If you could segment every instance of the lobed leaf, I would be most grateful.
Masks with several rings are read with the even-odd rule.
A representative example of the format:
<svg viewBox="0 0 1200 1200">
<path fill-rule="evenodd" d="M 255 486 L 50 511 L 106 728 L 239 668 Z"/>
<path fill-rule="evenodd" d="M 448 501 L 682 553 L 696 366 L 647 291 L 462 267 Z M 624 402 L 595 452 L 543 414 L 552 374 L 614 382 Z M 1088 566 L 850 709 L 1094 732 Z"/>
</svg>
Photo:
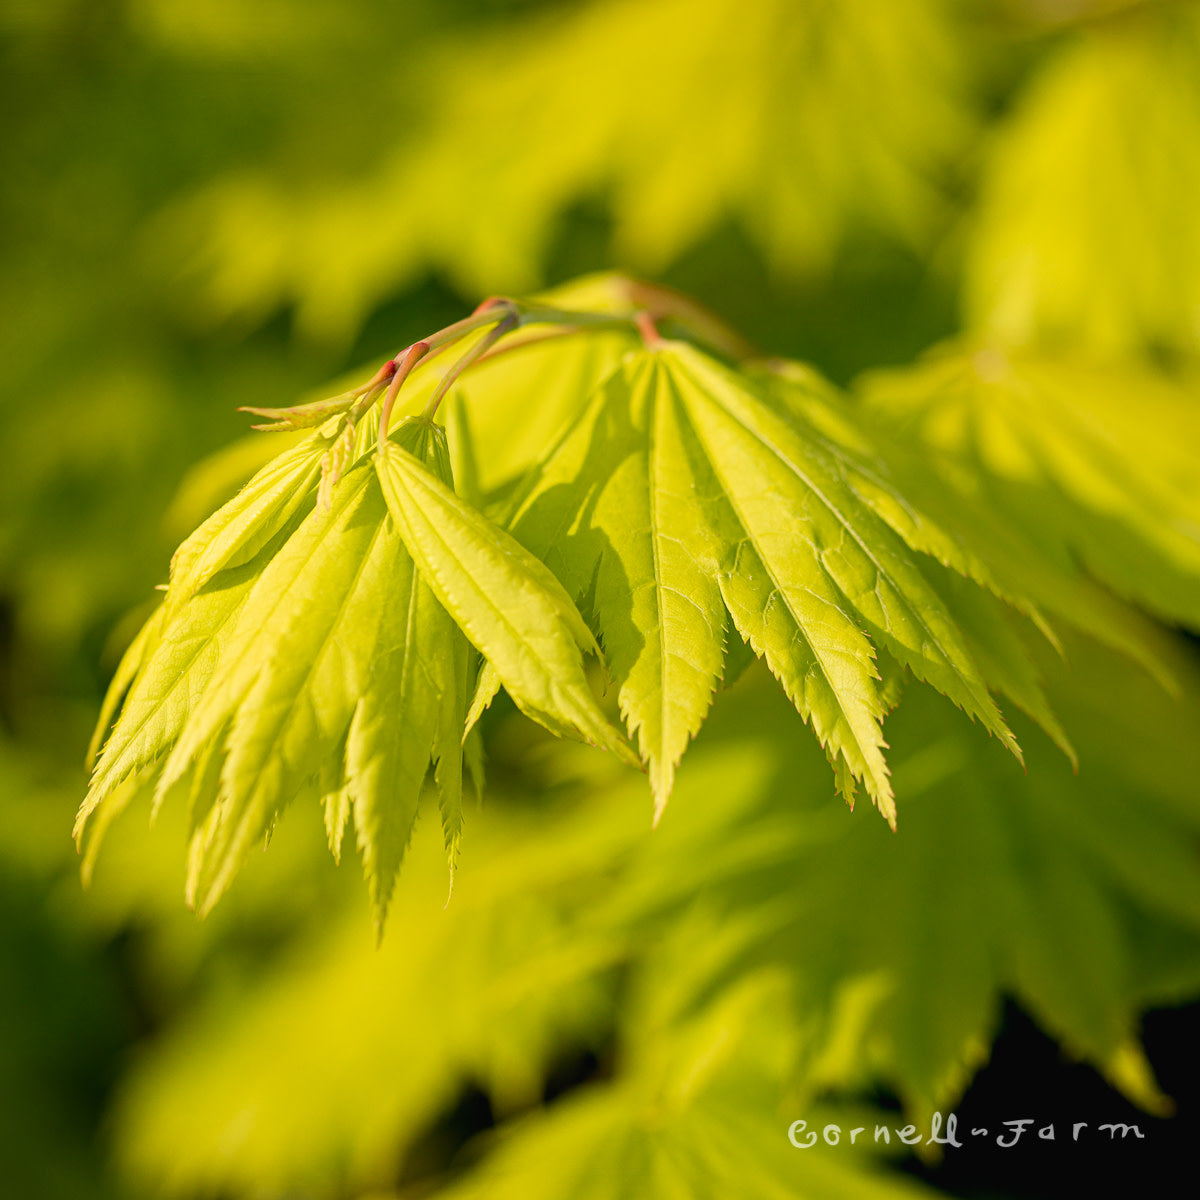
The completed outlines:
<svg viewBox="0 0 1200 1200">
<path fill-rule="evenodd" d="M 1123 633 L 1100 602 L 1087 597 L 1088 575 L 1166 619 L 1200 630 L 1200 492 L 1196 487 L 1193 446 L 1199 434 L 1194 387 L 1162 381 L 1142 370 L 1106 368 L 989 350 L 963 351 L 948 347 L 910 368 L 868 375 L 861 386 L 873 420 L 924 462 L 925 491 L 938 486 L 970 521 L 965 533 L 987 535 L 990 553 L 1000 544 L 990 529 L 1019 540 L 1024 551 L 1007 553 L 1014 584 L 1116 646 Z M 916 472 L 911 466 L 903 481 L 906 489 Z"/>
<path fill-rule="evenodd" d="M 676 764 L 703 721 L 722 670 L 727 617 L 696 508 L 695 486 L 672 382 L 653 357 L 640 356 L 622 366 L 595 391 L 583 414 L 539 470 L 534 486 L 525 491 L 510 522 L 516 537 L 546 562 L 575 597 L 591 596 L 611 670 L 618 682 L 621 711 L 649 766 L 657 817 L 669 796 Z"/>
<path fill-rule="evenodd" d="M 373 468 L 361 461 L 333 492 L 329 509 L 316 508 L 261 573 L 216 672 L 166 764 L 156 792 L 159 801 L 176 786 L 199 780 L 209 807 L 196 810 L 188 888 L 191 900 L 207 911 L 300 787 L 345 746 L 345 786 L 380 923 L 415 815 L 416 801 L 432 752 L 446 755 L 446 729 L 466 711 L 465 647 L 425 589 L 388 514 Z M 444 447 L 429 425 L 411 424 L 401 434 L 416 452 L 444 463 Z M 455 773 L 442 773 L 448 810 L 457 809 L 460 789 Z M 452 847 L 457 846 L 457 818 L 447 823 Z M 341 809 L 340 786 L 331 790 Z"/>
<path fill-rule="evenodd" d="M 372 466 L 360 461 L 331 492 L 329 507 L 314 506 L 321 460 L 330 439 L 319 434 L 271 463 L 185 543 L 177 557 L 167 599 L 125 656 L 102 714 L 102 729 L 128 685 L 124 708 L 102 754 L 76 827 L 80 834 L 99 805 L 126 805 L 133 785 L 155 788 L 155 808 L 168 797 L 186 800 L 191 828 L 188 894 L 203 912 L 211 907 L 250 852 L 296 795 L 314 789 L 324 804 L 330 848 L 337 854 L 345 824 L 352 814 L 380 930 L 431 757 L 442 807 L 445 839 L 452 869 L 461 833 L 462 749 L 471 647 L 421 578 L 393 524 Z M 450 480 L 443 433 L 427 422 L 408 422 L 395 436 Z M 375 429 L 368 419 L 361 430 L 330 430 L 360 451 Z"/>
<path fill-rule="evenodd" d="M 865 384 L 867 404 L 850 403 L 799 363 L 774 363 L 754 375 L 834 458 L 849 486 L 915 550 L 933 557 L 955 574 L 970 578 L 1030 620 L 1054 646 L 1062 645 L 1049 619 L 1077 628 L 1141 664 L 1168 688 L 1172 686 L 1161 638 L 1150 622 L 1098 585 L 1073 556 L 1045 540 L 1042 522 L 1016 519 L 982 493 L 983 475 L 953 456 L 939 454 L 903 419 L 904 405 L 894 407 L 885 395 L 903 373 L 869 376 Z M 989 685 L 1003 690 L 989 676 Z"/>
<path fill-rule="evenodd" d="M 848 794 L 860 779 L 890 822 L 896 817 L 884 759 L 881 721 L 887 706 L 879 688 L 876 645 L 959 704 L 1019 754 L 958 626 L 908 547 L 847 484 L 838 459 L 762 394 L 753 383 L 685 343 L 667 342 L 655 349 L 631 353 L 594 395 L 578 425 L 569 431 L 514 501 L 510 522 L 515 534 L 553 567 L 578 600 L 589 599 L 619 686 L 622 712 L 649 763 L 660 814 L 680 755 L 703 721 L 724 662 L 727 610 L 736 630 L 768 664 L 821 740 Z"/>
<path fill-rule="evenodd" d="M 596 704 L 583 670 L 582 651 L 599 651 L 592 635 L 561 584 L 545 565 L 453 492 L 390 438 L 377 461 L 378 476 L 399 533 L 437 598 L 488 662 L 520 709 L 556 733 L 579 737 L 610 750 L 625 761 L 637 761 Z"/>
<path fill-rule="evenodd" d="M 246 563 L 283 528 L 308 501 L 320 474 L 322 457 L 329 445 L 317 434 L 268 462 L 234 497 L 206 520 L 183 542 L 172 557 L 167 607 L 178 605 L 221 570 Z"/>
<path fill-rule="evenodd" d="M 1200 187 L 1200 11 L 1192 4 L 1134 5 L 1119 23 L 1099 21 L 1042 61 L 989 145 L 965 255 L 965 304 L 968 327 L 1006 346 L 1078 347 L 1110 357 L 1164 347 L 1192 355 L 1200 349 L 1200 214 L 1191 199 Z"/>
<path fill-rule="evenodd" d="M 563 431 L 547 456 L 507 492 L 505 532 L 478 509 L 487 500 L 462 392 L 448 397 L 455 451 L 475 503 L 455 493 L 446 434 L 426 418 L 406 418 L 371 458 L 379 417 L 337 417 L 263 469 L 179 549 L 165 603 L 123 661 L 101 717 L 103 730 L 128 687 L 124 708 L 100 759 L 77 829 L 111 796 L 122 806 L 144 786 L 186 804 L 191 826 L 188 897 L 206 911 L 297 794 L 316 793 L 334 855 L 352 817 L 380 927 L 432 760 L 452 870 L 462 825 L 463 746 L 501 685 L 524 712 L 550 729 L 639 761 L 595 701 L 583 657 L 600 649 L 577 604 L 591 615 L 617 684 L 617 706 L 649 772 L 658 822 L 686 747 L 705 721 L 718 684 L 761 656 L 825 749 L 839 788 L 851 802 L 860 783 L 893 827 L 896 815 L 882 726 L 909 673 L 940 691 L 1022 757 L 991 695 L 1007 695 L 1075 760 L 1071 743 L 1046 698 L 1025 618 L 1058 646 L 1043 609 L 1160 669 L 1159 643 L 1073 559 L 1172 614 L 1192 614 L 1200 565 L 1195 488 L 1170 456 L 1160 481 L 1152 464 L 1121 465 L 1112 428 L 1080 422 L 1055 368 L 950 358 L 869 384 L 870 409 L 851 407 L 812 373 L 792 363 L 733 370 L 688 342 L 658 339 L 645 346 L 603 329 L 562 340 L 520 346 L 503 365 L 485 359 L 478 370 L 508 420 L 532 399 L 519 385 L 523 362 L 563 388 L 550 407 Z M 1107 570 L 1115 552 L 1137 567 L 1138 580 Z M 1052 419 L 1031 420 L 1032 399 L 1053 402 Z M 431 377 L 417 373 L 414 395 L 420 400 Z M 1043 497 L 1057 515 L 1034 519 Z"/>
</svg>

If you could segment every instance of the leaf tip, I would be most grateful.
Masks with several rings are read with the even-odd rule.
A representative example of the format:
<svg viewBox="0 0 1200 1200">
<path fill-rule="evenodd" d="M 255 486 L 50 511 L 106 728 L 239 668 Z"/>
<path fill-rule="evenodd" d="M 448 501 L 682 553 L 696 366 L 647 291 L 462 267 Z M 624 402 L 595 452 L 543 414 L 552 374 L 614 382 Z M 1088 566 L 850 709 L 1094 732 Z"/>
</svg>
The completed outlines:
<svg viewBox="0 0 1200 1200">
<path fill-rule="evenodd" d="M 381 907 L 377 908 L 374 917 L 374 936 L 375 948 L 377 951 L 381 949 L 385 935 L 386 927 L 387 906 L 385 902 Z"/>
</svg>

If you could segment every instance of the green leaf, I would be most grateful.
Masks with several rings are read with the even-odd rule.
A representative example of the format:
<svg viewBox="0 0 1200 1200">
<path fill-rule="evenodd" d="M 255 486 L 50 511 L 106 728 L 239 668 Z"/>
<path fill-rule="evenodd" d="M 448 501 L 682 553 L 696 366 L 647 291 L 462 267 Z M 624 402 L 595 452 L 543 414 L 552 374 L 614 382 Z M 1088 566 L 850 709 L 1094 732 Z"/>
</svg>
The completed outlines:
<svg viewBox="0 0 1200 1200">
<path fill-rule="evenodd" d="M 328 442 L 316 434 L 295 447 L 275 457 L 241 488 L 237 495 L 204 522 L 182 543 L 173 556 L 166 606 L 172 609 L 200 588 L 220 570 L 241 565 L 255 556 L 309 501 L 320 474 L 322 456 L 328 448 Z"/>
<path fill-rule="evenodd" d="M 584 673 L 582 651 L 598 651 L 595 641 L 561 584 L 541 562 L 454 493 L 412 455 L 397 445 L 392 435 L 376 463 L 388 506 L 403 540 L 429 586 L 478 651 L 491 663 L 497 676 L 521 710 L 556 733 L 575 736 L 612 751 L 625 761 L 637 761 L 596 704 Z"/>
<path fill-rule="evenodd" d="M 831 807 L 827 766 L 812 739 L 795 737 L 795 713 L 763 671 L 754 671 L 718 706 L 680 770 L 674 815 L 650 838 L 636 824 L 645 786 L 561 742 L 545 747 L 555 765 L 586 760 L 568 788 L 518 787 L 484 810 L 472 832 L 472 860 L 449 911 L 442 912 L 440 845 L 419 828 L 392 907 L 406 935 L 374 950 L 358 907 L 340 910 L 313 952 L 266 963 L 234 1012 L 222 996 L 201 998 L 197 1019 L 170 1030 L 141 1057 L 122 1096 L 119 1144 L 138 1178 L 187 1190 L 314 1190 L 334 1160 L 364 1189 L 386 1172 L 468 1080 L 488 1091 L 501 1126 L 469 1187 L 503 1195 L 499 1167 L 522 1163 L 514 1189 L 531 1180 L 535 1161 L 564 1188 L 577 1161 L 566 1154 L 568 1120 L 587 1152 L 616 1155 L 627 1134 L 651 1157 L 667 1152 L 710 1170 L 701 1129 L 755 1127 L 798 1161 L 785 1139 L 788 1121 L 816 1110 L 815 1092 L 882 1085 L 912 1106 L 893 1128 L 956 1099 L 979 1062 L 1005 993 L 1015 994 L 1029 1013 L 1150 1106 L 1162 1098 L 1134 1086 L 1136 1012 L 1193 990 L 1200 937 L 1200 874 L 1196 866 L 1199 679 L 1190 671 L 1183 705 L 1104 648 L 1068 641 L 1078 678 L 1049 653 L 1048 686 L 1083 754 L 1080 775 L 1030 726 L 1029 773 L 923 687 L 888 726 L 905 826 L 900 836 Z M 554 1047 L 614 1037 L 614 1075 L 539 1113 L 527 1129 L 502 1117 L 537 1104 Z M 741 989 L 764 976 L 790 981 L 794 1009 L 783 1017 L 736 1004 Z M 857 1195 L 858 1163 L 842 1158 L 834 1195 Z M 255 1137 L 237 1136 L 253 1111 Z M 594 1172 L 601 1195 L 611 1175 Z"/>
<path fill-rule="evenodd" d="M 715 574 L 709 566 L 716 555 L 704 544 L 688 450 L 694 451 L 694 436 L 686 432 L 670 377 L 653 356 L 640 356 L 625 364 L 595 391 L 584 413 L 536 474 L 536 484 L 524 494 L 510 524 L 516 537 L 546 562 L 575 597 L 591 596 L 626 722 L 649 766 L 657 819 L 670 793 L 676 765 L 706 715 L 722 669 L 727 617 Z"/>
<path fill-rule="evenodd" d="M 81 837 L 90 817 L 124 780 L 135 774 L 144 774 L 148 782 L 153 782 L 167 753 L 172 749 L 213 675 L 257 579 L 276 547 L 268 545 L 250 562 L 224 572 L 182 603 L 162 632 L 155 632 L 167 616 L 165 606 L 159 609 L 131 647 L 105 704 L 115 704 L 124 675 L 136 664 L 136 674 L 129 687 L 121 712 L 98 760 L 88 792 L 76 820 L 76 836 Z"/>
<path fill-rule="evenodd" d="M 800 363 L 775 363 L 753 374 L 837 462 L 849 486 L 914 549 L 931 556 L 957 574 L 972 579 L 1030 619 L 1053 645 L 1060 642 L 1047 618 L 1075 627 L 1140 663 L 1169 689 L 1172 685 L 1160 634 L 1150 621 L 1106 591 L 1062 548 L 1046 541 L 1043 520 L 1014 517 L 988 497 L 981 468 L 969 458 L 938 454 L 915 422 L 906 428 L 904 399 L 895 402 L 905 385 L 905 372 L 876 373 L 865 380 L 866 405 L 850 402 Z M 1123 437 L 1137 437 L 1130 420 L 1124 421 Z M 925 392 L 914 389 L 922 405 L 931 401 Z M 1174 476 L 1186 475 L 1180 455 Z M 989 685 L 1003 692 L 1004 687 L 989 678 Z M 1174 411 L 1177 420 L 1183 410 L 1176 404 Z"/>
<path fill-rule="evenodd" d="M 956 623 L 914 556 L 891 529 L 849 488 L 836 459 L 752 384 L 685 343 L 671 342 L 630 356 L 593 397 L 579 425 L 568 433 L 517 499 L 510 525 L 519 539 L 547 561 L 577 598 L 590 600 L 619 686 L 622 711 L 650 765 L 659 812 L 666 801 L 675 764 L 702 721 L 722 669 L 727 609 L 738 632 L 769 665 L 828 752 L 844 786 L 859 778 L 890 822 L 895 818 L 880 724 L 885 711 L 872 641 L 943 692 L 1018 752 Z"/>
<path fill-rule="evenodd" d="M 1098 21 L 1041 62 L 990 145 L 967 246 L 965 290 L 968 326 L 1007 346 L 1076 347 L 1110 356 L 1164 347 L 1194 355 L 1200 348 L 1200 212 L 1192 199 L 1200 186 L 1200 13 L 1193 4 L 1131 6 L 1119 22 Z"/>
<path fill-rule="evenodd" d="M 1200 491 L 1196 483 L 1193 448 L 1200 437 L 1196 390 L 1133 368 L 1096 368 L 1082 363 L 981 350 L 972 353 L 946 348 L 911 368 L 868 375 L 862 386 L 871 417 L 921 457 L 924 469 L 971 520 L 966 533 L 1002 525 L 1022 540 L 1026 564 L 1037 564 L 1040 582 L 1027 569 L 1017 583 L 1037 598 L 1047 579 L 1081 577 L 1080 567 L 1121 595 L 1172 621 L 1200 630 Z M 1079 606 L 1060 587 L 1044 600 L 1068 620 L 1090 627 L 1113 645 L 1121 638 L 1099 606 L 1085 598 Z M 917 472 L 909 469 L 904 487 Z"/>
<path fill-rule="evenodd" d="M 1186 646 L 1176 645 L 1172 668 L 1187 682 L 1183 701 L 1169 696 L 1133 664 L 1071 634 L 1066 644 L 1076 668 L 1070 669 L 1046 646 L 1039 660 L 1048 694 L 1080 752 L 1079 772 L 1031 729 L 1021 735 L 1030 760 L 1027 774 L 923 688 L 906 700 L 888 724 L 896 794 L 906 819 L 899 839 L 876 825 L 835 820 L 820 795 L 821 764 L 801 742 L 787 742 L 788 715 L 762 687 L 741 690 L 740 705 L 721 708 L 680 777 L 679 814 L 628 877 L 628 894 L 615 900 L 610 918 L 617 928 L 689 911 L 702 887 L 723 930 L 736 930 L 723 955 L 708 964 L 691 986 L 698 995 L 729 985 L 766 960 L 790 965 L 803 1011 L 814 1023 L 800 1074 L 809 1084 L 882 1081 L 924 1113 L 955 1100 L 984 1056 L 1005 994 L 1013 995 L 1040 1024 L 1152 1112 L 1164 1106 L 1136 1044 L 1137 1014 L 1144 1006 L 1170 1002 L 1200 939 L 1200 877 L 1193 849 L 1200 819 L 1193 779 L 1200 765 L 1196 728 L 1200 682 Z M 868 1008 L 849 1028 L 851 997 Z"/>
<path fill-rule="evenodd" d="M 448 847 L 454 858 L 461 824 L 461 739 L 467 692 L 467 645 L 420 579 L 389 515 L 371 463 L 360 462 L 333 491 L 330 507 L 315 509 L 259 574 L 210 684 L 189 718 L 158 782 L 157 802 L 186 785 L 193 794 L 194 820 L 188 887 L 189 898 L 207 912 L 285 806 L 345 748 L 344 777 L 323 782 L 331 843 L 350 803 L 380 927 L 397 868 L 415 818 L 417 798 L 432 754 L 437 760 Z M 411 422 L 397 436 L 445 472 L 445 442 L 429 423 Z"/>
</svg>

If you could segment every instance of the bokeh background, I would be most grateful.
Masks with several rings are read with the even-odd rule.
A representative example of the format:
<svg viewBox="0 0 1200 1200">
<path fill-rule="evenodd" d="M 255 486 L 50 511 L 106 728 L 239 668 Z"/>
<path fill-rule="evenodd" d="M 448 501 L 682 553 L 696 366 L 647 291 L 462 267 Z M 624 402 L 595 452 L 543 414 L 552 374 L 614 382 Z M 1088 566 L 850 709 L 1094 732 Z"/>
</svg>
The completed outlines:
<svg viewBox="0 0 1200 1200">
<path fill-rule="evenodd" d="M 51 1199 L 213 1194 L 232 1197 L 905 1195 L 924 1185 L 964 1195 L 1054 1195 L 1052 1164 L 1090 1178 L 1164 1169 L 1195 1112 L 1194 1002 L 1200 995 L 1200 732 L 1189 577 L 1142 601 L 1183 684 L 1176 698 L 1094 646 L 1077 647 L 1055 701 L 1077 720 L 1080 775 L 1031 727 L 1028 776 L 932 697 L 902 708 L 887 729 L 913 812 L 903 853 L 868 811 L 846 815 L 808 734 L 753 670 L 723 698 L 653 839 L 642 787 L 580 748 L 553 746 L 502 706 L 487 729 L 493 789 L 472 821 L 452 906 L 433 840 L 417 836 L 382 950 L 375 950 L 357 863 L 330 862 L 318 822 L 295 814 L 214 915 L 201 924 L 182 905 L 182 830 L 133 812 L 114 829 L 86 892 L 70 831 L 98 700 L 178 542 L 262 457 L 236 406 L 288 405 L 380 360 L 496 293 L 517 294 L 614 267 L 688 291 L 768 353 L 802 358 L 845 387 L 950 339 L 1048 363 L 1063 393 L 1190 522 L 1200 521 L 1200 6 L 1177 0 L 2 0 L 0 41 L 0 1195 Z M 804 1160 L 785 1143 L 790 1119 L 953 1104 L 974 1079 L 965 1104 L 982 1119 L 1140 1120 L 1148 1144 L 902 1159 L 889 1168 L 846 1153 Z"/>
</svg>

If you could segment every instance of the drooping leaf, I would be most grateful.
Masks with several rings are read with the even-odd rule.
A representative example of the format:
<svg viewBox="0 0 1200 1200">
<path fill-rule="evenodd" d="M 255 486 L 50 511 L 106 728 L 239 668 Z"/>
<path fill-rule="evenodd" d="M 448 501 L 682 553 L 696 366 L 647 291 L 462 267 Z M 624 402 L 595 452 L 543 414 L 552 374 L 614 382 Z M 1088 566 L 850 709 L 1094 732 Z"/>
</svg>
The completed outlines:
<svg viewBox="0 0 1200 1200">
<path fill-rule="evenodd" d="M 678 805 L 652 838 L 637 826 L 645 785 L 614 776 L 611 761 L 562 743 L 546 747 L 573 781 L 569 788 L 521 788 L 485 810 L 472 832 L 472 862 L 450 911 L 442 914 L 436 845 L 419 831 L 391 915 L 408 933 L 375 952 L 356 907 L 309 953 L 266 968 L 237 1012 L 209 997 L 197 1019 L 168 1033 L 142 1056 L 122 1097 L 119 1144 L 135 1178 L 175 1191 L 315 1188 L 332 1162 L 366 1187 L 417 1139 L 467 1079 L 484 1087 L 498 1116 L 497 1145 L 481 1144 L 478 1171 L 463 1187 L 502 1196 L 504 1167 L 523 1183 L 537 1167 L 564 1186 L 572 1179 L 571 1143 L 602 1156 L 630 1143 L 711 1169 L 699 1130 L 734 1129 L 756 1146 L 756 1128 L 787 1151 L 787 1122 L 819 1110 L 817 1095 L 882 1085 L 906 1100 L 904 1122 L 955 1102 L 986 1049 L 1004 993 L 1145 1105 L 1162 1105 L 1136 1043 L 1137 1011 L 1192 995 L 1200 977 L 1200 877 L 1193 849 L 1199 830 L 1196 671 L 1172 664 L 1188 681 L 1182 706 L 1117 655 L 1069 642 L 1079 679 L 1050 654 L 1047 686 L 1083 756 L 1080 775 L 1030 726 L 1028 773 L 924 688 L 889 729 L 905 823 L 900 836 L 831 807 L 827 768 L 812 739 L 795 737 L 795 714 L 763 672 L 753 671 L 721 701 L 680 770 Z M 565 1036 L 587 1046 L 615 1035 L 614 1072 L 532 1117 L 529 1127 L 504 1119 L 539 1098 L 549 1053 Z M 795 1009 L 784 1017 L 738 1003 L 762 976 L 789 980 Z M 838 1193 L 857 1195 L 859 1164 L 839 1157 Z M 596 1168 L 601 1195 L 612 1175 Z M 255 1137 L 240 1134 L 253 1112 Z"/>
<path fill-rule="evenodd" d="M 538 472 L 536 485 L 523 496 L 511 523 L 516 536 L 542 558 L 577 598 L 592 597 L 609 663 L 618 682 L 622 712 L 648 763 L 658 813 L 669 795 L 675 766 L 705 717 L 721 672 L 726 638 L 726 612 L 712 564 L 721 551 L 705 544 L 686 433 L 669 377 L 652 358 L 622 367 L 596 390 L 584 414 Z"/>
<path fill-rule="evenodd" d="M 493 666 L 497 677 L 521 709 L 553 731 L 585 739 L 635 763 L 624 741 L 599 710 L 584 673 L 582 653 L 599 648 L 563 587 L 546 566 L 459 497 L 411 455 L 389 440 L 376 463 L 386 501 L 400 534 L 431 589 L 481 655 Z"/>
<path fill-rule="evenodd" d="M 468 696 L 469 645 L 420 577 L 388 513 L 373 468 L 363 461 L 332 491 L 330 508 L 314 507 L 319 461 L 330 440 L 319 435 L 271 464 L 184 545 L 165 603 L 114 683 L 114 696 L 133 677 L 121 716 L 103 752 L 78 827 L 112 795 L 123 805 L 131 796 L 122 782 L 132 776 L 155 789 L 157 805 L 178 795 L 190 812 L 189 897 L 204 911 L 213 905 L 249 852 L 295 796 L 314 787 L 326 808 L 327 833 L 336 855 L 345 822 L 352 813 L 380 928 L 431 757 L 442 805 L 445 839 L 453 867 L 461 828 L 461 743 Z M 427 422 L 409 422 L 395 435 L 449 480 L 443 435 Z M 368 421 L 357 442 L 374 434 Z"/>
<path fill-rule="evenodd" d="M 802 364 L 776 362 L 752 372 L 836 460 L 849 486 L 915 550 L 931 556 L 960 576 L 972 579 L 1030 620 L 1053 645 L 1060 641 L 1051 622 L 1073 626 L 1140 663 L 1168 688 L 1172 686 L 1159 631 L 1140 613 L 1113 597 L 1059 545 L 1047 544 L 1042 522 L 1011 514 L 990 502 L 974 465 L 945 456 L 930 458 L 935 449 L 914 430 L 906 432 L 903 400 L 893 408 L 890 397 L 871 403 L 878 381 L 883 392 L 904 375 L 868 375 L 865 386 L 868 402 L 865 406 L 839 394 Z M 997 681 L 988 680 L 999 691 L 1007 690 Z"/>
<path fill-rule="evenodd" d="M 160 800 L 185 779 L 202 780 L 203 804 L 196 812 L 189 894 L 203 911 L 211 907 L 254 846 L 305 782 L 345 748 L 344 784 L 330 790 L 341 808 L 341 786 L 347 791 L 380 923 L 416 812 L 416 803 L 431 755 L 437 758 L 451 854 L 457 850 L 461 785 L 460 737 L 466 702 L 466 644 L 420 579 L 386 509 L 373 469 L 363 461 L 334 490 L 328 512 L 318 507 L 263 570 L 218 669 L 169 758 L 157 788 Z M 411 422 L 396 435 L 441 472 L 447 471 L 444 443 L 429 423 Z M 218 788 L 203 776 L 208 759 Z"/>
<path fill-rule="evenodd" d="M 108 740 L 77 824 L 77 832 L 107 792 L 127 776 L 162 757 L 171 747 L 214 670 L 221 641 L 227 635 L 258 573 L 311 504 L 328 440 L 317 433 L 272 459 L 183 542 L 173 556 L 166 598 L 129 646 L 107 691 L 88 755 L 89 766 L 95 761 L 102 742 Z M 111 719 L 124 698 L 121 719 L 109 738 Z M 219 584 L 206 587 L 220 572 L 225 572 Z M 236 570 L 254 562 L 254 569 Z M 124 694 L 137 682 L 127 699 Z"/>
<path fill-rule="evenodd" d="M 517 537 L 550 565 L 578 599 L 590 601 L 618 683 L 623 713 L 650 765 L 658 809 L 667 801 L 674 767 L 702 721 L 723 665 L 727 609 L 738 633 L 767 661 L 798 709 L 812 724 L 846 786 L 862 779 L 883 813 L 894 821 L 880 725 L 884 712 L 872 639 L 916 675 L 943 691 L 1016 750 L 952 616 L 911 552 L 845 482 L 836 459 L 763 396 L 747 378 L 724 368 L 686 343 L 672 342 L 628 357 L 591 399 L 586 412 L 515 501 L 510 523 Z"/>
</svg>

